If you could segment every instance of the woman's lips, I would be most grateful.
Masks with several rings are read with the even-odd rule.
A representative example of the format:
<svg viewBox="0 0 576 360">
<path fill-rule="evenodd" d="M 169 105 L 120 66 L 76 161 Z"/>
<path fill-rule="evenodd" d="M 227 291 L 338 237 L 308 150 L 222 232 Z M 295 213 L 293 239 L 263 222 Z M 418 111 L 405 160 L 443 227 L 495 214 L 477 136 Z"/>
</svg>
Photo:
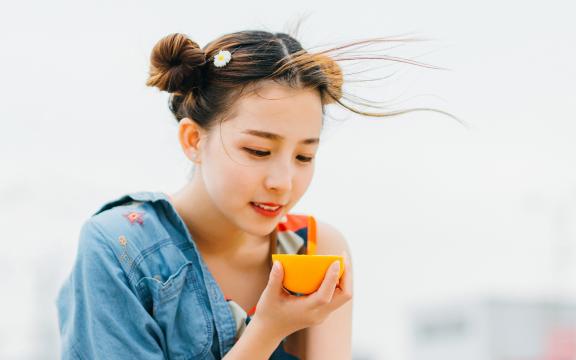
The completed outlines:
<svg viewBox="0 0 576 360">
<path fill-rule="evenodd" d="M 283 206 L 278 204 L 264 203 L 260 203 L 250 202 L 251 207 L 258 213 L 264 216 L 269 217 L 275 217 L 279 215 L 281 211 Z M 275 209 L 265 209 L 255 204 L 260 204 L 268 206 L 277 206 L 277 208 Z"/>
</svg>

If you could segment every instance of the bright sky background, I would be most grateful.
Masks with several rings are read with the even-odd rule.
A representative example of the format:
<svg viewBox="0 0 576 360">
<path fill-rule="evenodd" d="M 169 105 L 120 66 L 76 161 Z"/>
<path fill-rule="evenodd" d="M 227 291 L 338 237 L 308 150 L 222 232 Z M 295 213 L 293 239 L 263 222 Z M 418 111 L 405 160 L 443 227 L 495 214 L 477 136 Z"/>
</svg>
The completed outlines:
<svg viewBox="0 0 576 360">
<path fill-rule="evenodd" d="M 0 359 L 57 358 L 59 342 L 54 298 L 73 263 L 81 224 L 103 203 L 135 190 L 174 191 L 184 183 L 189 166 L 176 141 L 176 124 L 167 107 L 167 94 L 145 86 L 150 52 L 157 40 L 170 33 L 183 31 L 202 46 L 223 33 L 248 29 L 284 31 L 301 16 L 308 15 L 299 34 L 304 47 L 376 37 L 406 34 L 433 40 L 390 50 L 390 55 L 415 57 L 419 61 L 450 69 L 446 71 L 393 64 L 399 75 L 357 91 L 363 95 L 402 101 L 395 108 L 425 106 L 447 110 L 471 124 L 470 130 L 440 114 L 419 112 L 388 119 L 362 118 L 333 110 L 347 121 L 329 125 L 323 139 L 314 182 L 294 211 L 309 213 L 340 228 L 350 243 L 355 269 L 354 349 L 359 359 L 409 359 L 409 314 L 414 306 L 492 298 L 538 299 L 544 297 L 574 296 L 576 233 L 576 115 L 575 104 L 576 62 L 574 8 L 570 1 L 529 2 L 521 1 L 366 1 L 340 2 L 294 0 L 283 4 L 266 1 L 214 2 L 171 1 L 17 2 L 0 4 L 1 81 L 0 86 L 0 221 L 2 248 L 0 255 L 0 273 L 4 281 L 0 304 Z"/>
</svg>

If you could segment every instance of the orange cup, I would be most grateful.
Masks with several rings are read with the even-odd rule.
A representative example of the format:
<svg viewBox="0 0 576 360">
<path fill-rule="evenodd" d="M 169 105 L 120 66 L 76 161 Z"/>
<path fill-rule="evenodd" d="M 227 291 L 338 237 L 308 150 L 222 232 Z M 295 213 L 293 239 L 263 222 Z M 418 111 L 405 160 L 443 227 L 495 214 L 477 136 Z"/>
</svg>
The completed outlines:
<svg viewBox="0 0 576 360">
<path fill-rule="evenodd" d="M 310 294 L 316 291 L 320 286 L 330 265 L 336 260 L 340 261 L 339 279 L 344 272 L 344 261 L 343 256 L 333 255 L 311 255 L 289 254 L 272 254 L 272 259 L 280 261 L 283 266 L 284 274 L 283 286 L 292 292 L 304 294 Z"/>
</svg>

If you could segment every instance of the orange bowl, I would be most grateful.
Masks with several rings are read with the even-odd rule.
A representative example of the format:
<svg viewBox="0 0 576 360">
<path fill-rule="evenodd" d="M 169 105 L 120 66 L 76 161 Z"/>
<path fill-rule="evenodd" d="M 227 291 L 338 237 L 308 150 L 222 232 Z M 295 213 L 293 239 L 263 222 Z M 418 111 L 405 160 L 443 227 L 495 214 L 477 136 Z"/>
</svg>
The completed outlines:
<svg viewBox="0 0 576 360">
<path fill-rule="evenodd" d="M 292 292 L 304 294 L 310 294 L 316 291 L 320 286 L 329 267 L 337 259 L 340 263 L 339 279 L 344 272 L 344 261 L 343 256 L 333 255 L 311 255 L 289 254 L 272 254 L 272 259 L 280 261 L 283 266 L 284 274 L 283 286 Z"/>
</svg>

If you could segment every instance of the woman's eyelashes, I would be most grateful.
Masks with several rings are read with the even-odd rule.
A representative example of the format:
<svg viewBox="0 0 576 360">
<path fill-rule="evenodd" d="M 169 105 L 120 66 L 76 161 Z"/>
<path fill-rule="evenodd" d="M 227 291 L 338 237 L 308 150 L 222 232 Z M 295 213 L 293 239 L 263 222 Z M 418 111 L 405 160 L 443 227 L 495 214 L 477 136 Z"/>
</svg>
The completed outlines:
<svg viewBox="0 0 576 360">
<path fill-rule="evenodd" d="M 260 158 L 263 157 L 270 155 L 270 151 L 265 151 L 253 149 L 245 147 L 241 148 L 243 149 L 247 152 L 252 155 Z M 298 155 L 297 158 L 302 162 L 311 162 L 313 159 L 313 157 L 304 156 L 302 155 Z"/>
</svg>

